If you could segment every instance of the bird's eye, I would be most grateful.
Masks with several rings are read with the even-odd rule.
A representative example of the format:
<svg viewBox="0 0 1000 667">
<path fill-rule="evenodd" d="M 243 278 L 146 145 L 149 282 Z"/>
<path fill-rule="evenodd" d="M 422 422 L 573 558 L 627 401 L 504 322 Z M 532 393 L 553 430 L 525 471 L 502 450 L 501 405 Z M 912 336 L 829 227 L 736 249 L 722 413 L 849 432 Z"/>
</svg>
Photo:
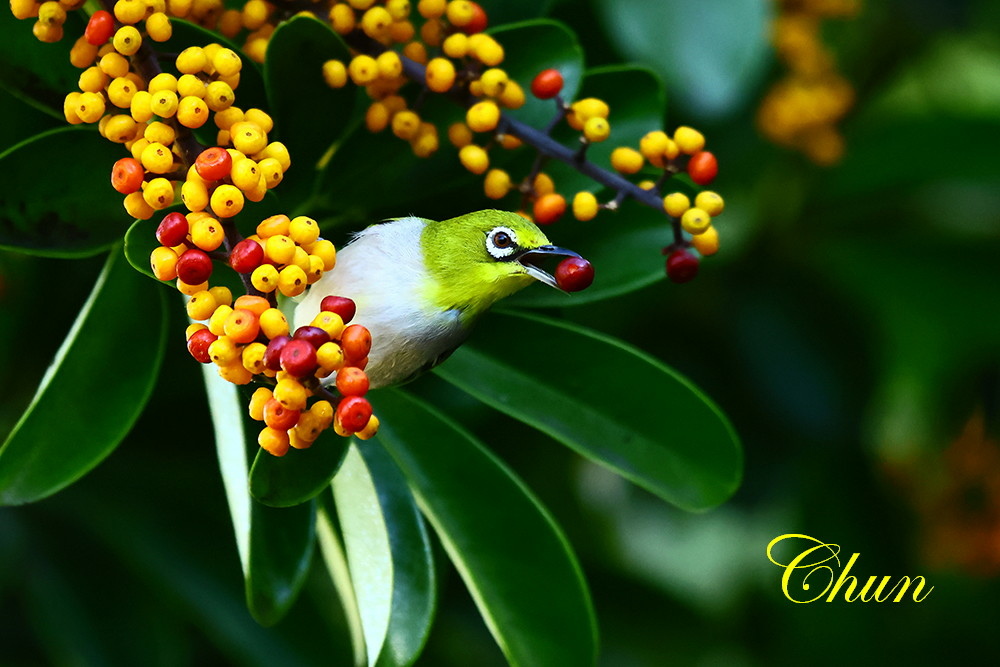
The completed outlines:
<svg viewBox="0 0 1000 667">
<path fill-rule="evenodd" d="M 497 259 L 502 259 L 513 254 L 517 246 L 517 237 L 515 232 L 509 228 L 505 227 L 496 227 L 488 233 L 486 240 L 486 247 L 491 256 Z"/>
</svg>

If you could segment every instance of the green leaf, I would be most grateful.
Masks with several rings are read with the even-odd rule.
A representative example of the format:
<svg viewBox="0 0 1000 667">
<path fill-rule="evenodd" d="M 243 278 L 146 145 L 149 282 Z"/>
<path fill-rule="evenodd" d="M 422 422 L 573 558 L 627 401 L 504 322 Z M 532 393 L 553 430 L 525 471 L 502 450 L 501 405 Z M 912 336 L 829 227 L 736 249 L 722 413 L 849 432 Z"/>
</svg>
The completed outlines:
<svg viewBox="0 0 1000 667">
<path fill-rule="evenodd" d="M 0 247 L 31 254 L 58 257 L 77 257 L 97 254 L 122 237 L 127 229 L 129 218 L 124 210 L 121 196 L 109 185 L 112 164 L 124 155 L 121 147 L 102 138 L 94 127 L 70 126 L 45 132 L 12 147 L 0 155 L 0 182 L 4 182 L 4 196 L 0 201 Z"/>
<path fill-rule="evenodd" d="M 164 350 L 166 322 L 162 293 L 130 269 L 119 248 L 115 248 L 43 379 L 33 400 L 0 449 L 0 504 L 9 505 L 35 501 L 64 488 L 88 472 L 114 450 L 141 414 L 156 382 Z"/>
<path fill-rule="evenodd" d="M 124 237 L 124 253 L 130 265 L 140 273 L 158 282 L 151 270 L 150 257 L 152 251 L 160 245 L 156 238 L 155 234 L 158 223 L 153 220 L 137 220 L 130 226 Z"/>
<path fill-rule="evenodd" d="M 515 118 L 539 128 L 546 126 L 556 116 L 556 104 L 551 100 L 541 100 L 530 94 L 530 83 L 540 71 L 550 68 L 559 70 L 564 80 L 562 96 L 565 100 L 575 99 L 583 75 L 584 61 L 583 51 L 574 33 L 562 23 L 547 19 L 537 19 L 500 27 L 489 32 L 504 48 L 505 58 L 502 66 L 510 78 L 518 82 L 525 89 L 526 101 L 522 108 L 508 112 Z"/>
<path fill-rule="evenodd" d="M 325 566 L 341 603 L 349 633 L 355 667 L 364 667 L 367 663 L 364 631 L 352 580 L 348 567 L 347 558 L 342 544 L 332 520 L 332 502 L 324 502 L 319 505 L 317 519 L 317 540 Z M 321 495 L 320 500 L 325 499 Z"/>
<path fill-rule="evenodd" d="M 250 472 L 249 485 L 251 495 L 261 503 L 274 507 L 286 507 L 303 503 L 313 498 L 328 486 L 343 461 L 348 448 L 349 440 L 330 433 L 320 438 L 311 448 L 300 450 L 290 450 L 284 457 L 276 457 L 261 449 L 257 454 Z"/>
<path fill-rule="evenodd" d="M 316 501 L 286 508 L 272 508 L 256 502 L 251 502 L 251 518 L 248 569 L 245 583 L 247 603 L 251 613 L 258 622 L 266 626 L 275 624 L 286 614 L 303 586 L 310 564 L 315 537 Z"/>
<path fill-rule="evenodd" d="M 553 0 L 483 0 L 480 4 L 487 13 L 490 26 L 494 27 L 513 22 L 545 15 L 553 4 Z"/>
<path fill-rule="evenodd" d="M 595 0 L 598 15 L 603 17 L 608 35 L 617 48 L 627 59 L 650 67 L 662 75 L 683 104 L 700 116 L 720 117 L 736 110 L 755 89 L 765 72 L 770 53 L 768 30 L 772 14 L 771 3 L 755 0 L 702 0 L 698 2 L 683 0 L 661 0 L 655 3 L 644 0 Z"/>
<path fill-rule="evenodd" d="M 0 106 L 3 110 L 4 123 L 0 123 L 0 154 L 20 142 L 27 136 L 32 136 L 48 130 L 63 126 L 65 122 L 40 111 L 39 109 L 6 90 L 0 87 Z"/>
<path fill-rule="evenodd" d="M 376 440 L 388 450 L 407 478 L 417 500 L 465 582 L 486 623 L 511 665 L 587 665 L 595 662 L 597 648 L 596 624 L 589 594 L 578 563 L 563 534 L 550 515 L 517 477 L 468 433 L 434 409 L 398 390 L 383 390 L 372 399 L 383 424 Z"/>
<path fill-rule="evenodd" d="M 403 474 L 381 446 L 373 442 L 358 442 L 349 451 L 342 468 L 333 481 L 333 488 L 352 578 L 366 639 L 370 665 L 396 666 L 412 664 L 420 654 L 430 629 L 435 609 L 435 585 L 432 552 L 424 524 Z"/>
<path fill-rule="evenodd" d="M 0 32 L 4 37 L 0 42 L 0 86 L 16 97 L 57 119 L 63 119 L 63 101 L 67 93 L 77 89 L 80 71 L 69 62 L 68 52 L 71 40 L 66 38 L 61 42 L 53 44 L 40 43 L 33 35 L 32 26 L 36 19 L 17 20 L 9 10 L 0 12 Z M 80 12 L 69 12 L 63 28 L 68 36 L 82 34 L 86 20 Z"/>
<path fill-rule="evenodd" d="M 269 40 L 264 70 L 265 82 L 271 112 L 275 121 L 274 137 L 286 144 L 294 162 L 281 185 L 282 192 L 291 201 L 300 201 L 310 192 L 317 178 L 317 164 L 329 148 L 345 132 L 358 92 L 352 87 L 333 89 L 326 85 L 322 71 L 323 62 L 336 58 L 346 63 L 350 61 L 350 52 L 340 36 L 333 32 L 329 24 L 307 16 L 297 16 L 280 24 Z"/>
<path fill-rule="evenodd" d="M 690 510 L 704 510 L 725 501 L 737 488 L 742 474 L 742 454 L 736 434 L 722 412 L 690 382 L 659 361 L 615 339 L 587 329 L 536 316 L 506 314 L 494 316 L 437 371 L 441 377 L 505 413 L 532 426 L 679 507 Z"/>
</svg>

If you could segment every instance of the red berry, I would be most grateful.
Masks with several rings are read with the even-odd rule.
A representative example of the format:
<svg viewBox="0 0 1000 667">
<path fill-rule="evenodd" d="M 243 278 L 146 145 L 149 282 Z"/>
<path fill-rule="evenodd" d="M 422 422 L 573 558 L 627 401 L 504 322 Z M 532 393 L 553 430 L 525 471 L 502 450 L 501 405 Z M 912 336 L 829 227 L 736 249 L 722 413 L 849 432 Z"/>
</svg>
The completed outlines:
<svg viewBox="0 0 1000 667">
<path fill-rule="evenodd" d="M 349 366 L 343 368 L 337 372 L 336 381 L 336 386 L 339 393 L 343 396 L 363 396 L 369 390 L 369 379 L 366 373 L 358 367 Z"/>
<path fill-rule="evenodd" d="M 166 215 L 160 223 L 155 233 L 157 239 L 163 246 L 172 247 L 179 245 L 185 242 L 189 229 L 188 221 L 184 215 L 178 212 L 173 212 Z"/>
<path fill-rule="evenodd" d="M 194 359 L 201 363 L 207 364 L 211 362 L 211 358 L 208 352 L 209 347 L 218 337 L 207 329 L 201 329 L 193 334 L 187 341 L 187 349 Z"/>
<path fill-rule="evenodd" d="M 699 267 L 699 259 L 693 254 L 681 248 L 670 253 L 666 263 L 666 270 L 668 277 L 672 282 L 679 283 L 683 283 L 694 279 L 697 275 Z"/>
<path fill-rule="evenodd" d="M 264 262 L 264 252 L 263 248 L 259 243 L 252 239 L 245 239 L 234 246 L 230 254 L 229 262 L 233 269 L 238 273 L 244 274 L 252 272 Z"/>
<path fill-rule="evenodd" d="M 311 344 L 314 348 L 318 348 L 323 344 L 330 340 L 329 334 L 321 328 L 314 326 L 301 326 L 293 333 L 293 340 L 303 340 Z"/>
<path fill-rule="evenodd" d="M 280 335 L 270 340 L 265 352 L 263 361 L 266 368 L 276 371 L 281 370 L 280 355 L 284 347 L 291 339 L 288 335 Z"/>
<path fill-rule="evenodd" d="M 345 328 L 341 336 L 341 344 L 346 358 L 351 361 L 353 365 L 360 365 L 352 362 L 359 360 L 366 358 L 370 352 L 372 341 L 371 335 L 368 329 L 362 325 L 354 324 Z"/>
<path fill-rule="evenodd" d="M 531 84 L 531 90 L 533 95 L 540 99 L 549 99 L 554 97 L 560 93 L 563 87 L 564 83 L 563 77 L 558 70 L 549 68 L 542 71 L 534 78 Z"/>
<path fill-rule="evenodd" d="M 112 186 L 120 193 L 125 194 L 130 194 L 139 190 L 143 181 L 145 173 L 144 169 L 139 161 L 133 158 L 120 158 L 113 166 L 111 177 Z"/>
<path fill-rule="evenodd" d="M 708 185 L 714 180 L 718 172 L 718 166 L 716 158 L 711 152 L 705 151 L 700 151 L 692 155 L 688 164 L 688 172 L 692 180 L 699 185 Z"/>
<path fill-rule="evenodd" d="M 316 350 L 308 341 L 292 339 L 286 343 L 280 353 L 280 364 L 282 369 L 295 377 L 305 377 L 314 372 L 317 366 Z"/>
<path fill-rule="evenodd" d="M 535 202 L 533 208 L 533 215 L 534 221 L 538 224 L 550 224 L 556 222 L 565 213 L 566 207 L 566 201 L 564 197 L 557 193 L 550 193 L 541 196 Z"/>
<path fill-rule="evenodd" d="M 100 46 L 104 44 L 112 37 L 114 31 L 114 19 L 110 12 L 103 10 L 98 10 L 91 16 L 85 29 L 85 38 L 90 45 Z"/>
<path fill-rule="evenodd" d="M 554 276 L 559 287 L 565 291 L 570 292 L 580 291 L 590 286 L 594 278 L 594 269 L 592 264 L 584 258 L 568 257 L 560 262 L 555 271 Z"/>
<path fill-rule="evenodd" d="M 486 30 L 488 26 L 488 16 L 484 9 L 477 2 L 469 2 L 473 10 L 473 17 L 466 25 L 461 28 L 461 31 L 469 35 L 482 32 Z"/>
<path fill-rule="evenodd" d="M 356 304 L 352 299 L 345 297 L 331 295 L 324 298 L 321 302 L 321 311 L 333 312 L 340 315 L 345 324 L 351 321 L 356 313 Z"/>
<path fill-rule="evenodd" d="M 212 273 L 212 261 L 208 254 L 199 249 L 192 248 L 185 251 L 178 259 L 176 267 L 178 276 L 181 281 L 189 285 L 199 285 L 207 281 Z"/>
<path fill-rule="evenodd" d="M 232 167 L 232 157 L 226 149 L 219 147 L 213 147 L 205 150 L 197 157 L 195 164 L 196 171 L 203 179 L 211 181 L 216 180 L 221 180 L 230 174 Z"/>
<path fill-rule="evenodd" d="M 357 396 L 350 396 L 341 400 L 337 407 L 336 416 L 343 429 L 352 433 L 362 430 L 367 426 L 372 414 L 372 408 L 370 403 L 367 399 Z"/>
<path fill-rule="evenodd" d="M 277 430 L 286 431 L 296 425 L 300 416 L 300 410 L 292 410 L 284 406 L 276 398 L 271 398 L 266 403 L 263 410 L 263 417 L 266 425 Z"/>
</svg>

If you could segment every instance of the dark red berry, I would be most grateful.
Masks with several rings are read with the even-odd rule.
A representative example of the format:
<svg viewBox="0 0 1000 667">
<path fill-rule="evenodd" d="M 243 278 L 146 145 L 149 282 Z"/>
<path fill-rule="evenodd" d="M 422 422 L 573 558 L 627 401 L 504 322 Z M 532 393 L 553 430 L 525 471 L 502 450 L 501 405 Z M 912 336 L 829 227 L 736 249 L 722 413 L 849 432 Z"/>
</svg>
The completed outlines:
<svg viewBox="0 0 1000 667">
<path fill-rule="evenodd" d="M 534 78 L 531 84 L 531 90 L 533 95 L 540 99 L 549 99 L 554 97 L 560 93 L 563 87 L 564 83 L 563 77 L 558 70 L 549 68 L 542 71 Z"/>
<path fill-rule="evenodd" d="M 691 156 L 687 169 L 692 181 L 699 185 L 708 185 L 714 180 L 718 172 L 718 165 L 714 154 L 708 151 L 700 151 Z"/>
<path fill-rule="evenodd" d="M 352 433 L 365 429 L 372 415 L 372 408 L 370 403 L 367 399 L 357 396 L 351 396 L 341 400 L 337 408 L 336 415 L 339 422 L 343 429 Z"/>
<path fill-rule="evenodd" d="M 232 167 L 232 157 L 226 149 L 219 147 L 213 147 L 205 150 L 197 157 L 195 164 L 196 171 L 203 179 L 211 181 L 216 180 L 221 180 L 230 174 Z"/>
<path fill-rule="evenodd" d="M 176 267 L 178 276 L 181 281 L 189 285 L 199 285 L 207 281 L 212 273 L 212 261 L 208 254 L 199 249 L 194 248 L 186 250 L 179 258 Z"/>
<path fill-rule="evenodd" d="M 85 29 L 85 38 L 90 45 L 100 46 L 104 44 L 112 37 L 114 31 L 114 18 L 111 13 L 105 10 L 98 10 L 91 16 Z"/>
<path fill-rule="evenodd" d="M 688 282 L 696 277 L 699 269 L 699 259 L 693 254 L 681 248 L 670 253 L 666 263 L 666 270 L 668 277 L 672 282 L 679 283 Z"/>
<path fill-rule="evenodd" d="M 187 349 L 194 359 L 201 363 L 207 364 L 211 362 L 211 358 L 208 352 L 209 347 L 218 337 L 207 329 L 201 329 L 193 334 L 187 341 Z"/>
<path fill-rule="evenodd" d="M 329 334 L 321 328 L 313 326 L 302 326 L 295 330 L 293 336 L 293 340 L 303 340 L 311 344 L 314 348 L 318 348 L 323 344 L 330 340 Z"/>
<path fill-rule="evenodd" d="M 286 343 L 280 353 L 280 367 L 294 377 L 305 377 L 314 372 L 317 366 L 316 350 L 308 341 L 292 339 Z"/>
<path fill-rule="evenodd" d="M 356 304 L 352 299 L 345 297 L 331 295 L 324 298 L 321 302 L 320 310 L 335 313 L 340 316 L 345 324 L 351 321 L 356 313 Z"/>
<path fill-rule="evenodd" d="M 594 268 L 590 262 L 583 258 L 569 257 L 560 262 L 555 271 L 554 277 L 560 289 L 569 292 L 581 291 L 592 284 L 594 277 Z"/>
<path fill-rule="evenodd" d="M 280 355 L 284 347 L 291 339 L 288 335 L 279 335 L 272 339 L 266 348 L 263 360 L 266 368 L 276 371 L 281 370 Z"/>
<path fill-rule="evenodd" d="M 264 260 L 264 251 L 261 245 L 256 241 L 252 239 L 245 239 L 234 246 L 230 254 L 229 263 L 236 272 L 243 274 L 250 273 L 260 266 Z"/>
<path fill-rule="evenodd" d="M 156 231 L 156 238 L 163 246 L 172 247 L 177 246 L 185 242 L 189 229 L 189 225 L 185 216 L 178 212 L 173 212 L 166 215 L 159 224 Z"/>
</svg>

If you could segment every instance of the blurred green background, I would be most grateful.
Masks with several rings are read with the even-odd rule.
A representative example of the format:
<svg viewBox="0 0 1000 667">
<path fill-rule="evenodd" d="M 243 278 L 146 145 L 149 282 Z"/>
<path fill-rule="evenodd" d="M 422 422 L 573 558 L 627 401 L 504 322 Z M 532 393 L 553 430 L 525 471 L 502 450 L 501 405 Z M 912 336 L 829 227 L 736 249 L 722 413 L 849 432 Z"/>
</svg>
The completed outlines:
<svg viewBox="0 0 1000 667">
<path fill-rule="evenodd" d="M 847 152 L 840 164 L 823 167 L 763 139 L 755 126 L 756 107 L 784 70 L 764 37 L 775 7 L 761 0 L 554 2 L 550 14 L 578 32 L 590 66 L 637 60 L 657 70 L 668 84 L 668 128 L 689 123 L 704 131 L 722 167 L 714 186 L 728 201 L 719 225 L 723 250 L 704 262 L 698 280 L 679 287 L 663 281 L 614 300 L 560 311 L 561 316 L 630 341 L 688 376 L 723 408 L 743 440 L 746 462 L 744 484 L 732 500 L 705 515 L 680 512 L 524 426 L 468 399 L 431 374 L 412 386 L 466 424 L 524 479 L 563 526 L 582 564 L 596 603 L 604 665 L 744 665 L 903 662 L 937 665 L 954 658 L 956 647 L 978 663 L 1000 655 L 992 638 L 1000 593 L 1000 451 L 996 438 L 1000 383 L 1000 6 L 988 0 L 863 2 L 858 17 L 824 23 L 823 38 L 856 91 L 856 104 L 841 124 Z M 0 665 L 348 665 L 349 641 L 333 591 L 320 567 L 288 617 L 272 629 L 257 627 L 244 607 L 242 578 L 215 458 L 199 371 L 181 346 L 182 311 L 175 307 L 163 373 L 152 402 L 127 440 L 105 463 L 66 491 L 29 507 L 0 508 Z M 25 407 L 102 262 L 38 259 L 2 252 L 0 258 L 0 433 L 7 432 Z M 923 603 L 791 603 L 780 593 L 780 572 L 764 555 L 769 540 L 783 533 L 804 533 L 861 554 L 854 575 L 925 575 L 935 590 Z M 504 664 L 459 577 L 440 553 L 441 606 L 421 665 Z M 628 225 L 626 211 L 603 224 Z"/>
</svg>

